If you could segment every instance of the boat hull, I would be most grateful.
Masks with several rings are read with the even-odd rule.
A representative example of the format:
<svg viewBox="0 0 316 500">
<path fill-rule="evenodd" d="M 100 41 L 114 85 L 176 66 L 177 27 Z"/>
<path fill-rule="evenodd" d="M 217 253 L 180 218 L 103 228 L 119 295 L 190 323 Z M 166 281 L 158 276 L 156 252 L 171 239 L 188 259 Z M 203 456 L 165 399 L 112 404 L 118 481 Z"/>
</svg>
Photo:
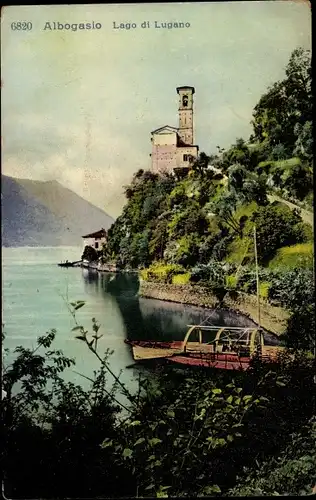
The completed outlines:
<svg viewBox="0 0 316 500">
<path fill-rule="evenodd" d="M 184 350 L 182 341 L 172 341 L 168 342 L 158 341 L 138 341 L 124 340 L 127 344 L 131 345 L 134 360 L 139 361 L 164 359 L 170 363 L 191 366 L 195 366 L 224 369 L 227 370 L 248 370 L 251 362 L 252 356 L 248 355 L 244 355 L 239 352 L 215 352 L 215 348 L 214 344 L 201 344 L 197 342 L 187 342 Z M 262 346 L 261 359 L 268 362 L 277 361 L 278 355 L 285 348 L 278 346 Z"/>
</svg>

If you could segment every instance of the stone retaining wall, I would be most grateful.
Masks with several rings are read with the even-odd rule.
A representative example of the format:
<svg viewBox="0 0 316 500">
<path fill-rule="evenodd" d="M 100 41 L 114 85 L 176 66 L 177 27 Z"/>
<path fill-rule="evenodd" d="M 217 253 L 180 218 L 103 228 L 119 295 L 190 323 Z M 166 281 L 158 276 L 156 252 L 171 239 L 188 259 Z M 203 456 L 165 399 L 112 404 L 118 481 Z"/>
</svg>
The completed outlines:
<svg viewBox="0 0 316 500">
<path fill-rule="evenodd" d="M 198 285 L 180 285 L 141 281 L 140 284 L 139 295 L 144 297 L 204 307 L 207 308 L 213 308 L 219 305 L 219 300 L 207 289 Z M 283 333 L 285 330 L 289 316 L 288 312 L 280 307 L 271 304 L 261 298 L 260 303 L 260 322 L 262 327 L 269 332 L 279 335 Z M 258 323 L 257 296 L 246 294 L 242 292 L 238 292 L 236 298 L 229 297 L 227 293 L 222 303 L 221 307 L 230 309 L 243 314 Z"/>
</svg>

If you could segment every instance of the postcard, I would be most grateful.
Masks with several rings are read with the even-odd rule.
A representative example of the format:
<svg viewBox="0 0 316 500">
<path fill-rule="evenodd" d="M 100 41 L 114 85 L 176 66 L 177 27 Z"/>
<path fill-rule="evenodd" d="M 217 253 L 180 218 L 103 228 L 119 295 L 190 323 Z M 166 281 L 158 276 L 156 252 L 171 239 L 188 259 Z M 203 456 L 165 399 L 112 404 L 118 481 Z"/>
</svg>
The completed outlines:
<svg viewBox="0 0 316 500">
<path fill-rule="evenodd" d="M 315 488 L 313 435 L 315 399 L 305 389 L 315 384 L 313 365 L 315 357 L 314 318 L 313 152 L 311 66 L 311 4 L 303 1 L 202 2 L 7 6 L 2 9 L 1 30 L 2 110 L 2 272 L 3 316 L 2 339 L 2 419 L 4 423 L 3 492 L 7 498 L 80 498 L 291 495 L 310 494 Z"/>
</svg>

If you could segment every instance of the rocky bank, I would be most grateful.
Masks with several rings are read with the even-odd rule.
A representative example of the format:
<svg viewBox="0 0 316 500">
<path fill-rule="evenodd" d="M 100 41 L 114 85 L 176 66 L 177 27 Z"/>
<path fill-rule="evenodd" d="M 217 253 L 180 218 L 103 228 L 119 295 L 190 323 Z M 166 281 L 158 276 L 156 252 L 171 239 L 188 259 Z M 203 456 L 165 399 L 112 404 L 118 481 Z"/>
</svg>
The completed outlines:
<svg viewBox="0 0 316 500">
<path fill-rule="evenodd" d="M 218 306 L 236 311 L 248 317 L 253 321 L 258 322 L 257 296 L 251 295 L 241 292 L 237 292 L 233 298 L 227 294 L 224 298 L 221 304 L 217 297 L 204 287 L 197 285 L 180 285 L 141 281 L 140 284 L 139 295 L 145 297 L 203 307 L 212 309 Z M 289 312 L 278 306 L 273 305 L 262 299 L 260 301 L 260 322 L 262 327 L 267 331 L 280 336 L 285 330 L 289 316 Z"/>
</svg>

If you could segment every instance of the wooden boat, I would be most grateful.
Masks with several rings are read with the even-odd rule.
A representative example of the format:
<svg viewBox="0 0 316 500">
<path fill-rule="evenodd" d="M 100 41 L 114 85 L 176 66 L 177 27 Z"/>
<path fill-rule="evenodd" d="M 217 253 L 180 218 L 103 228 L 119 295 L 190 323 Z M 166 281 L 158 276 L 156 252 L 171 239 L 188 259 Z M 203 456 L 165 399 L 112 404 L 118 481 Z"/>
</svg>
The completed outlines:
<svg viewBox="0 0 316 500">
<path fill-rule="evenodd" d="M 72 262 L 67 261 L 59 263 L 58 262 L 58 266 L 61 267 L 75 267 L 77 265 L 81 264 L 81 261 L 76 261 Z"/>
<path fill-rule="evenodd" d="M 259 354 L 261 358 L 266 361 L 271 361 L 276 360 L 278 356 L 284 349 L 284 347 L 278 346 L 268 346 L 264 345 L 263 332 L 260 328 L 228 327 L 197 325 L 188 325 L 189 329 L 183 341 L 174 341 L 166 342 L 160 341 L 124 340 L 127 344 L 131 345 L 134 359 L 136 361 L 165 358 L 168 362 L 194 366 L 212 367 L 226 369 L 240 369 L 245 370 L 249 368 L 250 362 L 254 356 Z M 203 342 L 203 333 L 212 333 L 214 338 L 214 332 L 216 332 L 214 339 L 209 342 Z M 197 334 L 199 338 L 198 342 L 189 341 L 190 337 Z"/>
</svg>

